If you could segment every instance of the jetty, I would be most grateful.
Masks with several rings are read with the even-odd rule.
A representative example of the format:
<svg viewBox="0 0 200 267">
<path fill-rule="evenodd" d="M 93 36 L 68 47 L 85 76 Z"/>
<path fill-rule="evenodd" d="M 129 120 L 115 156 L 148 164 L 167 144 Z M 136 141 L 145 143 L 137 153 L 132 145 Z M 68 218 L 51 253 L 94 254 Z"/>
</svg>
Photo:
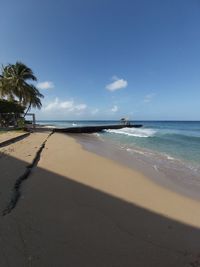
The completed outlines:
<svg viewBox="0 0 200 267">
<path fill-rule="evenodd" d="M 52 130 L 55 132 L 73 133 L 93 133 L 100 132 L 104 130 L 113 129 L 121 129 L 126 127 L 127 128 L 139 128 L 143 126 L 140 124 L 119 124 L 117 125 L 109 125 L 91 126 L 84 126 L 64 128 L 56 128 Z"/>
</svg>

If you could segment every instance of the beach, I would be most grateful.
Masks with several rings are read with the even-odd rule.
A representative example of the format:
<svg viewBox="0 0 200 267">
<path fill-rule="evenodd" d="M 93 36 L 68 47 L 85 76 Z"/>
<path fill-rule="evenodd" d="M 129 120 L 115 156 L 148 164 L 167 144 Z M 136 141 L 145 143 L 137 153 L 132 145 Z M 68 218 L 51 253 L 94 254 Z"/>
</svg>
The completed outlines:
<svg viewBox="0 0 200 267">
<path fill-rule="evenodd" d="M 200 110 L 199 106 L 200 92 L 200 32 L 200 1 L 177 0 L 173 1 L 146 0 L 118 1 L 71 0 L 65 1 L 11 1 L 1 1 L 0 84 L 0 267 L 200 267 Z"/>
<path fill-rule="evenodd" d="M 200 240 L 200 202 L 154 181 L 144 173 L 112 159 L 87 150 L 73 136 L 59 133 L 34 133 L 22 140 L 0 149 L 1 155 L 0 161 L 1 175 L 1 208 L 2 214 L 0 220 L 1 231 L 0 240 L 0 266 L 117 266 L 164 266 L 186 266 L 200 266 L 199 244 Z M 19 188 L 15 188 L 16 180 L 20 178 L 33 161 L 28 177 L 21 181 Z M 15 190 L 20 193 L 15 205 L 8 209 L 9 204 Z M 34 159 L 39 149 L 36 161 Z"/>
</svg>

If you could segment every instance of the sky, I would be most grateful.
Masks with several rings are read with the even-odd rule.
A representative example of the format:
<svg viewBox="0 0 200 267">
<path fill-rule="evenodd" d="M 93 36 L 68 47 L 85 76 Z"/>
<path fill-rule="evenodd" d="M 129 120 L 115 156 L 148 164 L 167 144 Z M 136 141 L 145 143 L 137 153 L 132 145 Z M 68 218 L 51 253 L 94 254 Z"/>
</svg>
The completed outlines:
<svg viewBox="0 0 200 267">
<path fill-rule="evenodd" d="M 124 116 L 134 120 L 200 120 L 200 0 L 170 0 L 166 1 L 156 0 L 58 0 L 0 0 L 1 15 L 0 20 L 0 64 L 14 63 L 19 60 L 29 66 L 34 72 L 38 79 L 36 85 L 44 96 L 42 110 L 36 111 L 37 119 L 78 120 L 119 119 Z"/>
</svg>

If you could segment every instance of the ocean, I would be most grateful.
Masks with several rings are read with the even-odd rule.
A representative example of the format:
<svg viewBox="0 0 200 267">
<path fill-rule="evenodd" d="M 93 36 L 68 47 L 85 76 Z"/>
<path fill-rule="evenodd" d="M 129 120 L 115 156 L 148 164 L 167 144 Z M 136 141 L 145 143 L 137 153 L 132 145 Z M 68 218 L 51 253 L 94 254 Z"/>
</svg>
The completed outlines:
<svg viewBox="0 0 200 267">
<path fill-rule="evenodd" d="M 131 121 L 131 123 L 142 124 L 142 128 L 124 128 L 117 130 L 106 130 L 100 133 L 92 134 L 77 134 L 73 135 L 82 146 L 87 150 L 116 161 L 136 170 L 140 171 L 155 182 L 185 195 L 200 200 L 200 121 Z M 55 121 L 39 121 L 36 123 L 51 127 L 57 127 L 61 128 L 70 127 L 95 125 L 118 124 L 118 121 Z"/>
<path fill-rule="evenodd" d="M 200 165 L 200 121 L 131 121 L 131 123 L 143 124 L 143 128 L 125 128 L 117 130 L 107 130 L 99 134 L 101 137 L 107 140 L 109 140 L 113 143 L 126 147 L 126 149 L 141 149 L 141 153 L 145 152 L 155 152 L 167 157 L 171 159 L 175 158 L 187 162 L 196 166 Z M 119 121 L 38 121 L 39 124 L 42 124 L 61 128 L 68 127 L 77 126 L 96 125 L 117 124 Z"/>
</svg>

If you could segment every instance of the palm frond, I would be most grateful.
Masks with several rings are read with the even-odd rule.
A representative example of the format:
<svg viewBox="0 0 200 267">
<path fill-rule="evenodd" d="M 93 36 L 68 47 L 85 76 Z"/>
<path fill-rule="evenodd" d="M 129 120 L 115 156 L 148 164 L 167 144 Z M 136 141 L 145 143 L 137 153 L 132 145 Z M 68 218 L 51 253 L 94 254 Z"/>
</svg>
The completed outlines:
<svg viewBox="0 0 200 267">
<path fill-rule="evenodd" d="M 32 70 L 23 63 L 18 61 L 14 64 L 9 64 L 5 66 L 2 66 L 2 72 L 0 76 L 0 96 L 2 97 L 6 97 L 12 99 L 13 99 L 17 98 L 22 105 L 37 108 L 41 109 L 40 108 L 42 107 L 41 98 L 43 98 L 44 97 L 34 85 L 28 83 L 29 79 L 30 80 L 36 81 L 37 79 Z"/>
</svg>

